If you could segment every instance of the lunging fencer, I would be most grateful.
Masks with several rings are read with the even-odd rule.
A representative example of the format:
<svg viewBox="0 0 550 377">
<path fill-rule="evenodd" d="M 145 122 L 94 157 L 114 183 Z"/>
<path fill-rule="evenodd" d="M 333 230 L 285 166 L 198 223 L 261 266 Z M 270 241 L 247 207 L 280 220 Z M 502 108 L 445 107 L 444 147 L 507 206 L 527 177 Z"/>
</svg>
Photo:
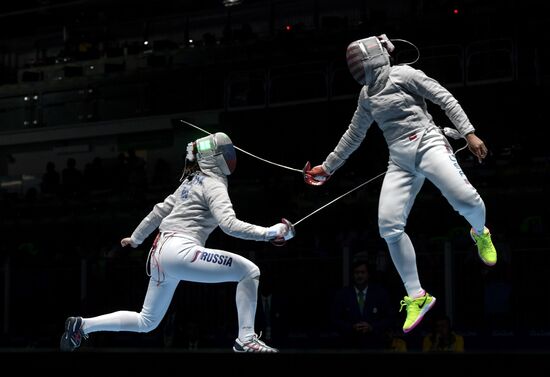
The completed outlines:
<svg viewBox="0 0 550 377">
<path fill-rule="evenodd" d="M 233 346 L 234 352 L 274 353 L 279 351 L 261 340 L 254 330 L 260 270 L 253 262 L 239 255 L 222 250 L 206 248 L 205 243 L 212 231 L 218 226 L 228 235 L 247 240 L 282 242 L 295 236 L 293 227 L 285 221 L 266 228 L 239 220 L 236 216 L 228 192 L 228 177 L 236 168 L 236 151 L 230 139 L 226 134 L 219 132 L 190 142 L 187 147 L 186 162 L 180 186 L 162 202 L 156 204 L 152 210 L 140 223 L 130 236 L 121 240 L 121 246 L 137 247 L 158 227 L 159 232 L 150 251 L 147 263 L 150 279 L 141 312 L 121 311 L 89 318 L 77 316 L 67 318 L 60 344 L 61 351 L 74 351 L 89 334 L 100 331 L 150 332 L 158 326 L 167 310 L 180 280 L 206 283 L 237 282 L 236 293 L 236 305 L 238 317 L 238 334 Z"/>
<path fill-rule="evenodd" d="M 415 250 L 405 228 L 412 205 L 426 178 L 434 184 L 457 212 L 461 214 L 471 226 L 470 233 L 477 247 L 479 257 L 489 267 L 497 262 L 497 254 L 486 226 L 486 210 L 483 200 L 468 180 L 460 166 L 446 137 L 427 111 L 426 99 L 436 104 L 442 109 L 465 140 L 469 149 L 481 163 L 489 151 L 483 141 L 476 136 L 474 127 L 458 102 L 448 90 L 423 72 L 408 65 L 390 65 L 390 54 L 395 47 L 384 34 L 378 37 L 373 36 L 355 41 L 348 46 L 346 54 L 348 67 L 353 77 L 362 87 L 359 95 L 358 104 L 349 126 L 333 150 L 320 165 L 311 168 L 307 163 L 304 176 L 306 183 L 318 186 L 326 182 L 362 143 L 371 124 L 375 122 L 382 131 L 389 149 L 389 160 L 379 199 L 378 222 L 380 235 L 387 243 L 392 260 L 404 284 L 407 294 L 401 302 L 401 311 L 405 306 L 407 315 L 403 327 L 405 333 L 414 329 L 437 300 L 424 290 L 418 276 Z"/>
</svg>

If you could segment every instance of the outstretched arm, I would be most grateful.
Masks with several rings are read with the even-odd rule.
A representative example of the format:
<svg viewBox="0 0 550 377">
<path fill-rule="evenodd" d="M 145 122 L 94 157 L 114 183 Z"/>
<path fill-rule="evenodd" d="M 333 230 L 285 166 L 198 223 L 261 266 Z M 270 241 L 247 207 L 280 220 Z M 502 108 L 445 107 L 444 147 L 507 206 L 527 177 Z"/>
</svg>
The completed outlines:
<svg viewBox="0 0 550 377">
<path fill-rule="evenodd" d="M 361 103 L 361 99 L 364 94 L 362 90 L 358 105 L 346 132 L 342 136 L 335 148 L 327 157 L 322 166 L 324 171 L 330 175 L 332 175 L 338 168 L 342 166 L 349 157 L 360 145 L 364 139 L 368 130 L 373 122 L 373 119 L 369 112 L 365 109 Z"/>
<path fill-rule="evenodd" d="M 362 90 L 357 107 L 350 124 L 347 130 L 342 136 L 334 150 L 330 153 L 322 164 L 309 169 L 309 161 L 304 172 L 304 178 L 306 183 L 317 186 L 322 185 L 336 170 L 342 166 L 349 157 L 360 145 L 364 139 L 368 130 L 373 122 L 373 119 L 369 112 L 361 105 L 361 100 L 364 95 L 364 90 Z"/>
<path fill-rule="evenodd" d="M 234 237 L 245 239 L 260 241 L 270 241 L 287 236 L 290 230 L 288 226 L 282 223 L 276 224 L 270 227 L 263 227 L 239 220 L 236 216 L 226 186 L 220 183 L 217 183 L 210 186 L 205 192 L 205 197 L 211 212 L 217 221 L 223 232 Z"/>
</svg>

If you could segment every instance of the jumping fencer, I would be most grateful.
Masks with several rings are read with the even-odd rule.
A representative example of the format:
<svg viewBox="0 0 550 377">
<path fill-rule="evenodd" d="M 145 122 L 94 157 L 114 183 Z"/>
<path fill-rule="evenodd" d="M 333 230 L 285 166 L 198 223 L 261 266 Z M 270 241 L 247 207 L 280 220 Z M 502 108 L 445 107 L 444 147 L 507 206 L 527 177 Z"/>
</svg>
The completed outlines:
<svg viewBox="0 0 550 377">
<path fill-rule="evenodd" d="M 486 207 L 478 192 L 471 184 L 462 170 L 444 133 L 434 122 L 427 110 L 426 99 L 436 104 L 442 109 L 465 140 L 469 149 L 477 158 L 480 163 L 486 158 L 488 150 L 485 144 L 475 133 L 475 129 L 460 105 L 450 92 L 423 72 L 408 65 L 390 65 L 390 54 L 395 49 L 393 44 L 384 34 L 354 41 L 347 48 L 346 57 L 349 70 L 355 80 L 362 86 L 357 107 L 350 124 L 331 153 L 326 158 L 323 163 L 312 168 L 306 167 L 305 176 L 306 183 L 317 186 L 324 184 L 361 144 L 373 121 L 381 129 L 389 149 L 389 160 L 379 199 L 378 222 L 380 235 L 387 243 L 392 260 L 404 284 L 407 294 L 401 302 L 401 311 L 405 306 L 407 315 L 403 327 L 405 333 L 414 329 L 436 302 L 436 298 L 424 290 L 418 277 L 415 249 L 405 230 L 407 219 L 415 199 L 426 178 L 433 183 L 452 206 L 472 226 L 469 233 L 477 246 L 478 255 L 486 265 L 493 266 L 497 260 L 497 254 L 486 226 Z"/>
</svg>

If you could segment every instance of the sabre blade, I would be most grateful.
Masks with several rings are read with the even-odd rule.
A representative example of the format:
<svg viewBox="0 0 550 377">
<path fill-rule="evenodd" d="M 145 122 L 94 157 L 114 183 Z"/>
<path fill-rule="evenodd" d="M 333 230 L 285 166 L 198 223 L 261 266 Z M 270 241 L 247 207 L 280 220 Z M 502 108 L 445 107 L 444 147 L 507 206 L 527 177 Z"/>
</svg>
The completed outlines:
<svg viewBox="0 0 550 377">
<path fill-rule="evenodd" d="M 297 169 L 273 162 L 255 155 L 249 152 L 234 145 L 234 148 L 250 156 L 259 160 L 275 166 L 276 166 L 303 174 L 303 170 Z M 199 127 L 189 122 L 180 119 L 180 121 L 205 133 L 210 135 L 211 133 L 210 132 Z"/>
<path fill-rule="evenodd" d="M 340 199 L 344 197 L 362 187 L 376 179 L 384 175 L 387 172 L 384 172 L 364 182 L 352 189 L 341 195 L 312 212 L 301 219 L 293 223 L 294 227 L 300 223 L 316 213 L 327 207 L 335 202 Z"/>
</svg>

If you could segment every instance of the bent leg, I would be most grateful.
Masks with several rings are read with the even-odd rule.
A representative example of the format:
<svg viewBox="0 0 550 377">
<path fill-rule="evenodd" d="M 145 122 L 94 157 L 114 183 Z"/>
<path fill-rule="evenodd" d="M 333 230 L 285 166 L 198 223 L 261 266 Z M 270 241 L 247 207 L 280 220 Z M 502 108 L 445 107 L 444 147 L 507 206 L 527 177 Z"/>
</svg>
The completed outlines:
<svg viewBox="0 0 550 377">
<path fill-rule="evenodd" d="M 419 166 L 425 176 L 438 188 L 454 209 L 458 212 L 468 221 L 472 228 L 470 233 L 477 246 L 479 256 L 484 263 L 489 266 L 496 264 L 497 258 L 497 252 L 492 242 L 489 230 L 485 227 L 486 215 L 486 208 L 484 203 L 477 191 L 471 184 L 459 165 L 453 152 L 448 143 L 442 143 L 434 139 L 433 143 L 438 143 L 440 144 L 427 149 L 424 158 Z"/>
<path fill-rule="evenodd" d="M 253 262 L 239 255 L 222 250 L 206 248 L 201 246 L 195 246 L 187 252 L 166 254 L 162 258 L 161 263 L 167 275 L 175 276 L 182 280 L 209 283 L 229 282 L 233 281 L 238 282 L 236 289 L 236 305 L 238 314 L 239 330 L 239 338 L 243 340 L 249 339 L 255 334 L 254 327 L 257 305 L 260 270 Z"/>
<path fill-rule="evenodd" d="M 486 211 L 485 204 L 475 188 L 473 187 L 460 167 L 452 150 L 448 145 L 443 144 L 432 147 L 426 150 L 424 157 L 420 163 L 419 168 L 426 177 L 440 190 L 442 194 L 457 212 L 463 216 L 478 233 L 483 233 L 486 217 Z"/>
</svg>

